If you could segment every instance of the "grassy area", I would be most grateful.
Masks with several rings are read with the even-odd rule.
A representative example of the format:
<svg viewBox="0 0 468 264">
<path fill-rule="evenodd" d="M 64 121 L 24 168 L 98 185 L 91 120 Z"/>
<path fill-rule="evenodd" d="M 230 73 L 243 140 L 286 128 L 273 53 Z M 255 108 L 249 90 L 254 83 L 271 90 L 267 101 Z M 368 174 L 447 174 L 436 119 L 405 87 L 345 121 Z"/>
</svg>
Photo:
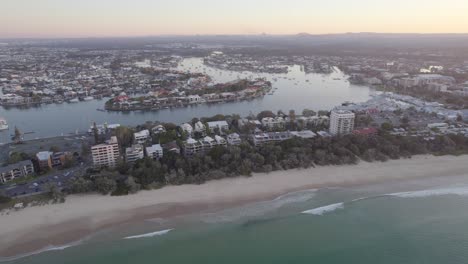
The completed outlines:
<svg viewBox="0 0 468 264">
<path fill-rule="evenodd" d="M 44 205 L 50 203 L 51 199 L 49 195 L 47 194 L 36 194 L 38 195 L 33 195 L 25 197 L 11 199 L 9 202 L 5 203 L 0 203 L 0 210 L 8 209 L 12 209 L 16 203 L 23 203 L 25 207 L 26 206 L 31 205 L 35 206 Z"/>
</svg>

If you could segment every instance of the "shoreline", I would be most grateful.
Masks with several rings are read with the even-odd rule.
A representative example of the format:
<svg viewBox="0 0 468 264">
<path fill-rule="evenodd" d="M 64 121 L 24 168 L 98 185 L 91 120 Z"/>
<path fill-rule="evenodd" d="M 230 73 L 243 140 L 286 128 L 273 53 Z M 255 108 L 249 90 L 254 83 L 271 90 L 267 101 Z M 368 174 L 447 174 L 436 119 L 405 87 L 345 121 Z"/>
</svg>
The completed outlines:
<svg viewBox="0 0 468 264">
<path fill-rule="evenodd" d="M 134 223 L 153 218 L 167 218 L 234 207 L 274 198 L 287 193 L 309 189 L 342 186 L 355 186 L 386 182 L 412 180 L 419 178 L 468 175 L 467 166 L 468 156 L 416 156 L 411 159 L 392 160 L 384 163 L 377 162 L 369 163 L 361 161 L 358 165 L 330 166 L 320 166 L 315 168 L 272 172 L 268 174 L 255 174 L 251 177 L 239 177 L 210 181 L 200 185 L 168 186 L 158 190 L 142 191 L 133 195 L 114 197 L 95 194 L 85 195 L 69 195 L 65 203 L 25 208 L 19 211 L 11 211 L 7 216 L 3 211 L 0 220 L 0 258 L 9 258 L 43 250 L 51 246 L 66 245 L 80 240 L 100 230 L 126 224 Z"/>
</svg>

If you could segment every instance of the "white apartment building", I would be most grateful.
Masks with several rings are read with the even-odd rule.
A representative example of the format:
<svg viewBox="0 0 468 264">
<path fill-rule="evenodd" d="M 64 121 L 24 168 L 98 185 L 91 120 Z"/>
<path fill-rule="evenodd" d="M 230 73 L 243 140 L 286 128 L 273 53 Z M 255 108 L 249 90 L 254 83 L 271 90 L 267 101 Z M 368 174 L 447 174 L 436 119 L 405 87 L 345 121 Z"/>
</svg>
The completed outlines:
<svg viewBox="0 0 468 264">
<path fill-rule="evenodd" d="M 266 128 L 270 130 L 279 129 L 284 128 L 286 122 L 285 122 L 284 118 L 280 117 L 276 117 L 274 118 L 270 117 L 266 117 L 261 120 L 262 125 Z"/>
<path fill-rule="evenodd" d="M 355 114 L 353 112 L 345 110 L 333 110 L 331 113 L 329 130 L 332 135 L 343 135 L 352 133 L 354 129 Z"/>
<path fill-rule="evenodd" d="M 146 148 L 146 152 L 147 156 L 153 159 L 159 159 L 163 157 L 163 149 L 161 145 L 160 144 L 156 144 Z"/>
<path fill-rule="evenodd" d="M 227 122 L 225 121 L 213 121 L 211 122 L 207 122 L 209 128 L 211 132 L 215 132 L 213 131 L 217 128 L 219 129 L 219 133 L 222 134 L 226 131 L 229 130 L 229 126 Z"/>
<path fill-rule="evenodd" d="M 132 163 L 140 159 L 143 159 L 144 157 L 144 153 L 143 146 L 140 144 L 135 144 L 130 147 L 126 148 L 125 155 L 126 153 L 126 162 L 128 163 Z"/>
<path fill-rule="evenodd" d="M 136 144 L 144 144 L 148 139 L 150 135 L 150 134 L 149 130 L 142 130 L 142 131 L 135 133 L 134 134 L 134 139 Z"/>
<path fill-rule="evenodd" d="M 94 167 L 107 167 L 114 168 L 120 155 L 119 151 L 119 147 L 117 137 L 113 136 L 110 140 L 106 141 L 106 143 L 97 145 L 91 147 L 91 152 L 93 160 Z"/>
</svg>

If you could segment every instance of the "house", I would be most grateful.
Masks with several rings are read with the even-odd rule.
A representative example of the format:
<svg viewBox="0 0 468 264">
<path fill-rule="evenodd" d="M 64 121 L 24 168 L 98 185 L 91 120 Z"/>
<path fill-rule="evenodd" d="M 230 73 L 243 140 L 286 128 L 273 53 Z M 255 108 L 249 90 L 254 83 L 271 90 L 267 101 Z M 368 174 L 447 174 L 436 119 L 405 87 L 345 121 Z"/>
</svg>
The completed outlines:
<svg viewBox="0 0 468 264">
<path fill-rule="evenodd" d="M 47 151 L 41 151 L 43 152 L 38 152 L 36 155 L 36 157 L 39 167 L 40 170 L 44 170 L 51 169 L 52 167 L 52 160 L 51 155 L 54 153 Z"/>
<path fill-rule="evenodd" d="M 91 151 L 94 167 L 97 168 L 107 167 L 112 168 L 116 165 L 118 158 L 120 157 L 119 148 L 117 137 L 113 136 L 110 140 L 107 141 L 103 144 L 96 145 L 91 147 Z"/>
<path fill-rule="evenodd" d="M 213 132 L 217 130 L 219 130 L 219 134 L 224 134 L 224 132 L 229 130 L 229 126 L 227 122 L 225 121 L 212 121 L 207 123 L 209 128 L 211 132 Z"/>
<path fill-rule="evenodd" d="M 180 147 L 178 145 L 176 141 L 174 141 L 167 143 L 162 145 L 162 146 L 165 151 L 174 153 L 179 154 L 181 153 Z"/>
<path fill-rule="evenodd" d="M 157 125 L 151 129 L 151 131 L 154 135 L 155 134 L 165 133 L 166 131 L 165 127 L 162 125 Z"/>
<path fill-rule="evenodd" d="M 181 130 L 186 133 L 190 136 L 191 136 L 193 132 L 193 128 L 190 124 L 186 123 L 184 123 L 180 125 Z"/>
<path fill-rule="evenodd" d="M 163 149 L 161 145 L 160 144 L 156 144 L 146 148 L 146 155 L 151 158 L 154 159 L 159 159 L 163 157 Z"/>
<path fill-rule="evenodd" d="M 150 135 L 150 134 L 149 130 L 142 130 L 142 131 L 134 133 L 134 137 L 135 143 L 140 144 L 144 144 L 148 139 Z"/>
<path fill-rule="evenodd" d="M 204 136 L 206 133 L 206 128 L 204 124 L 200 121 L 199 121 L 195 123 L 194 130 L 195 132 L 199 133 Z"/>
<path fill-rule="evenodd" d="M 210 150 L 217 145 L 217 142 L 212 138 L 208 136 L 207 136 L 200 140 L 200 142 L 203 147 L 203 151 L 208 151 Z"/>
<path fill-rule="evenodd" d="M 218 146 L 223 146 L 223 147 L 227 146 L 227 142 L 225 138 L 221 137 L 222 136 L 215 135 L 215 140 Z"/>
<path fill-rule="evenodd" d="M 132 163 L 140 159 L 143 159 L 144 157 L 144 153 L 143 146 L 140 144 L 135 144 L 130 147 L 126 148 L 125 155 L 127 164 L 128 163 Z"/>
<path fill-rule="evenodd" d="M 237 145 L 241 144 L 241 139 L 239 135 L 240 134 L 234 133 L 227 135 L 227 142 L 231 145 Z"/>
<path fill-rule="evenodd" d="M 25 160 L 27 161 L 23 161 L 13 164 L 9 165 L 5 167 L 0 167 L 0 183 L 6 183 L 15 179 L 23 177 L 34 174 L 34 168 L 33 163 L 29 160 Z"/>
</svg>

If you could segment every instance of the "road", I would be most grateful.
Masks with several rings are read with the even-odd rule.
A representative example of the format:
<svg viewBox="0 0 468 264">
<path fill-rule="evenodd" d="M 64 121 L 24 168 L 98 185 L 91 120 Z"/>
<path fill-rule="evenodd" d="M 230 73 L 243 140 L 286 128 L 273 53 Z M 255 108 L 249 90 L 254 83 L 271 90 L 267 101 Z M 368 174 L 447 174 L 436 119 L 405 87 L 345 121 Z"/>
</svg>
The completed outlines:
<svg viewBox="0 0 468 264">
<path fill-rule="evenodd" d="M 64 187 L 67 182 L 78 170 L 77 168 L 61 171 L 58 173 L 46 176 L 39 177 L 33 180 L 26 183 L 10 185 L 0 186 L 0 190 L 3 190 L 6 196 L 13 197 L 25 196 L 43 193 L 43 192 L 47 191 L 45 189 L 46 184 L 51 183 L 55 184 L 59 187 Z"/>
</svg>

